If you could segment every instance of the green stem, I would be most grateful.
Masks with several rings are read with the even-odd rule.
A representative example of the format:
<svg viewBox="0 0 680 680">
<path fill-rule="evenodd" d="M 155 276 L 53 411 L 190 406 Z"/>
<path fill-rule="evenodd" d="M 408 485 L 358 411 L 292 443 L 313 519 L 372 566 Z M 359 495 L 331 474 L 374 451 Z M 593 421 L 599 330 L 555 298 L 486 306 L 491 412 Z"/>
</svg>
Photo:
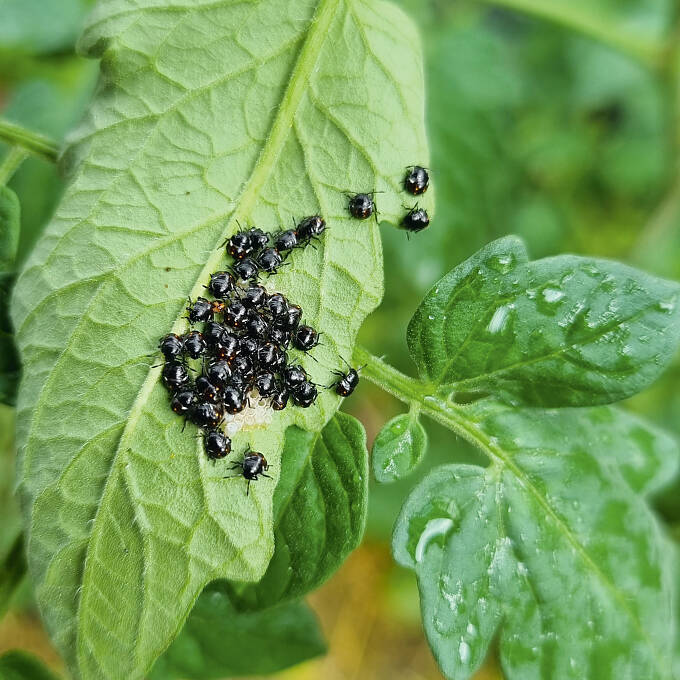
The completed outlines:
<svg viewBox="0 0 680 680">
<path fill-rule="evenodd" d="M 488 438 L 465 412 L 465 407 L 458 406 L 435 395 L 422 393 L 423 383 L 402 373 L 382 360 L 358 345 L 352 354 L 356 364 L 365 364 L 361 375 L 409 406 L 416 405 L 420 411 L 478 448 L 494 462 L 508 464 L 502 452 L 495 450 Z"/>
<path fill-rule="evenodd" d="M 488 4 L 514 10 L 549 21 L 587 36 L 616 49 L 634 58 L 648 67 L 661 70 L 666 64 L 667 46 L 664 42 L 644 39 L 617 27 L 612 19 L 605 16 L 599 16 L 567 1 L 561 2 L 546 0 L 481 0 Z"/>
<path fill-rule="evenodd" d="M 5 185 L 10 180 L 14 173 L 23 162 L 27 158 L 29 154 L 26 150 L 18 146 L 14 146 L 10 150 L 0 164 L 0 186 Z"/>
<path fill-rule="evenodd" d="M 58 157 L 59 149 L 57 144 L 52 140 L 45 136 L 27 129 L 3 119 L 0 119 L 0 139 L 13 146 L 17 146 L 21 147 L 28 152 L 51 162 L 56 162 Z"/>
</svg>

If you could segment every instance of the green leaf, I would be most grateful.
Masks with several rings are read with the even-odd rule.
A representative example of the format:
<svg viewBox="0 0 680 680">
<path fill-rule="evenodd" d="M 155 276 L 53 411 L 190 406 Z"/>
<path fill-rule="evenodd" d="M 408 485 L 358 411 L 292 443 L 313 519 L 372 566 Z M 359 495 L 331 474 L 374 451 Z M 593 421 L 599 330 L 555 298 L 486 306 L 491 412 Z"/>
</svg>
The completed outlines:
<svg viewBox="0 0 680 680">
<path fill-rule="evenodd" d="M 0 680 L 57 680 L 57 676 L 50 671 L 42 662 L 32 655 L 20 650 L 11 650 L 0 657 Z"/>
<path fill-rule="evenodd" d="M 63 139 L 64 135 L 83 116 L 86 105 L 90 100 L 97 69 L 97 64 L 80 58 L 60 58 L 58 68 L 50 67 L 48 62 L 41 62 L 41 68 L 28 79 L 19 83 L 8 95 L 7 105 L 3 112 L 3 117 L 9 120 L 58 140 Z M 42 159 L 30 157 L 25 160 L 12 177 L 9 186 L 16 192 L 21 204 L 21 233 L 17 263 L 22 265 L 53 213 L 64 186 L 64 180 L 54 165 Z"/>
<path fill-rule="evenodd" d="M 187 295 L 198 295 L 211 272 L 228 264 L 218 245 L 241 224 L 254 223 L 269 230 L 307 214 L 322 213 L 330 226 L 317 248 L 294 252 L 285 270 L 267 282 L 304 307 L 306 320 L 326 334 L 324 344 L 302 362 L 317 382 L 327 381 L 338 355 L 349 356 L 363 317 L 377 305 L 382 293 L 381 253 L 377 224 L 348 218 L 346 190 L 376 189 L 382 218 L 396 223 L 403 214 L 401 183 L 405 165 L 428 160 L 423 123 L 422 69 L 418 38 L 408 20 L 390 4 L 371 0 L 270 0 L 252 5 L 215 1 L 160 7 L 151 0 L 134 5 L 119 0 L 98 4 L 80 48 L 104 59 L 102 78 L 91 112 L 64 160 L 72 181 L 59 208 L 17 282 L 12 310 L 25 372 L 18 401 L 19 479 L 28 535 L 29 568 L 46 626 L 73 671 L 84 678 L 118 675 L 140 678 L 172 639 L 206 582 L 219 578 L 259 581 L 273 553 L 273 495 L 281 468 L 280 453 L 288 425 L 320 431 L 341 400 L 329 390 L 306 412 L 293 407 L 275 415 L 269 427 L 237 433 L 233 446 L 239 454 L 248 444 L 266 453 L 274 480 L 260 480 L 246 497 L 241 483 L 223 480 L 225 464 L 209 465 L 191 427 L 183 433 L 149 357 L 162 333 L 187 327 L 182 317 Z"/>
<path fill-rule="evenodd" d="M 470 677 L 483 661 L 493 639 L 498 635 L 501 661 L 507 679 L 594 677 L 604 680 L 626 677 L 667 679 L 673 641 L 671 571 L 662 532 L 640 494 L 650 492 L 677 470 L 678 450 L 670 438 L 621 411 L 606 409 L 560 411 L 512 410 L 491 402 L 471 407 L 468 415 L 493 462 L 487 469 L 465 465 L 448 465 L 433 470 L 408 498 L 396 526 L 393 546 L 396 560 L 417 572 L 423 619 L 430 645 L 446 677 L 458 680 Z"/>
<path fill-rule="evenodd" d="M 0 403 L 11 406 L 15 404 L 17 391 L 20 375 L 20 364 L 9 317 L 9 305 L 10 291 L 15 277 L 11 274 L 0 272 Z"/>
<path fill-rule="evenodd" d="M 409 476 L 421 462 L 425 454 L 427 446 L 427 434 L 418 417 L 418 412 L 412 409 L 410 413 L 398 415 L 385 424 L 375 439 L 371 453 L 373 472 L 377 481 L 381 483 L 390 483 Z"/>
<path fill-rule="evenodd" d="M 0 403 L 14 406 L 19 378 L 19 363 L 9 318 L 9 303 L 10 291 L 14 278 L 12 274 L 19 244 L 20 226 L 20 207 L 19 200 L 14 192 L 6 186 L 0 186 Z"/>
<path fill-rule="evenodd" d="M 149 677 L 153 680 L 191 679 L 202 680 L 273 673 L 326 653 L 326 646 L 315 615 L 309 607 L 303 603 L 293 602 L 255 613 L 238 613 L 224 594 L 208 590 L 201 595 L 179 635 L 155 665 Z"/>
<path fill-rule="evenodd" d="M 332 575 L 361 541 L 365 529 L 368 501 L 368 456 L 365 431 L 359 420 L 338 411 L 320 433 L 312 433 L 293 427 L 287 431 L 280 467 L 287 472 L 280 480 L 274 495 L 274 525 L 275 551 L 264 576 L 258 584 L 247 586 L 225 582 L 219 584 L 230 596 L 235 605 L 242 610 L 261 609 L 302 596 L 318 587 Z"/>
<path fill-rule="evenodd" d="M 12 271 L 18 249 L 20 230 L 20 207 L 19 200 L 14 192 L 6 186 L 0 186 L 0 273 Z"/>
<path fill-rule="evenodd" d="M 629 397 L 652 383 L 668 365 L 680 341 L 680 286 L 616 262 L 568 255 L 528 262 L 524 244 L 513 236 L 489 244 L 438 282 L 425 298 L 408 327 L 409 348 L 423 378 L 431 383 L 431 389 L 443 392 L 494 394 L 512 401 L 534 406 L 571 406 L 605 404 Z"/>
<path fill-rule="evenodd" d="M 24 554 L 24 543 L 22 535 L 19 533 L 8 553 L 4 555 L 0 554 L 0 618 L 4 615 L 17 589 L 21 584 L 26 572 L 26 566 Z"/>
</svg>

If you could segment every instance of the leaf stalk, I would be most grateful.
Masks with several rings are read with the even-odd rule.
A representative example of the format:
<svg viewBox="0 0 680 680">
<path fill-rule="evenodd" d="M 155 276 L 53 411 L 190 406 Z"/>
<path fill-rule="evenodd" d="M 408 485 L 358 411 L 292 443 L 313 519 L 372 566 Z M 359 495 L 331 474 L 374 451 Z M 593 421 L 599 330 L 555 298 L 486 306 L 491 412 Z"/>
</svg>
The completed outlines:
<svg viewBox="0 0 680 680">
<path fill-rule="evenodd" d="M 19 147 L 27 152 L 50 162 L 56 163 L 58 158 L 59 150 L 57 143 L 45 136 L 8 121 L 4 119 L 0 118 L 0 141 L 3 141 L 15 147 Z"/>
</svg>

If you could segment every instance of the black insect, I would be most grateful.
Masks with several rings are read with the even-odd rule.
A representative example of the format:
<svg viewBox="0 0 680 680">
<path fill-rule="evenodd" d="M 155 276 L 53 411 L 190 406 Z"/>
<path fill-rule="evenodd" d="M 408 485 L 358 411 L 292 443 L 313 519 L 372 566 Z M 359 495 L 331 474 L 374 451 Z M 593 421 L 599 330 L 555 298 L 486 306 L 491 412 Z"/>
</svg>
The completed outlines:
<svg viewBox="0 0 680 680">
<path fill-rule="evenodd" d="M 430 223 L 430 219 L 426 210 L 421 208 L 420 209 L 417 205 L 409 210 L 409 212 L 404 217 L 401 224 L 408 232 L 418 232 L 428 227 Z"/>
<path fill-rule="evenodd" d="M 183 338 L 184 350 L 189 357 L 193 359 L 197 359 L 205 353 L 207 349 L 207 343 L 202 333 L 198 331 L 192 331 Z"/>
<path fill-rule="evenodd" d="M 185 386 L 189 380 L 188 372 L 185 366 L 179 363 L 166 363 L 163 368 L 162 373 L 162 380 L 167 388 L 174 391 L 179 389 Z"/>
<path fill-rule="evenodd" d="M 244 455 L 244 460 L 240 462 L 235 461 L 232 465 L 231 470 L 241 468 L 241 474 L 236 476 L 242 476 L 248 481 L 247 488 L 247 494 L 248 496 L 251 481 L 255 481 L 261 476 L 271 478 L 266 472 L 270 468 L 263 454 L 252 450 L 247 450 Z"/>
<path fill-rule="evenodd" d="M 213 321 L 205 323 L 203 335 L 209 349 L 215 348 L 220 342 L 225 331 L 225 329 L 223 325 L 217 322 Z"/>
<path fill-rule="evenodd" d="M 289 331 L 282 327 L 278 326 L 272 326 L 268 331 L 267 339 L 283 348 L 287 348 L 290 343 L 291 335 Z"/>
<path fill-rule="evenodd" d="M 196 379 L 195 386 L 195 390 L 203 402 L 217 403 L 219 400 L 219 388 L 210 381 L 207 377 L 202 375 Z"/>
<path fill-rule="evenodd" d="M 307 325 L 300 325 L 293 336 L 293 344 L 296 348 L 306 352 L 316 347 L 319 343 L 319 335 L 315 329 Z"/>
<path fill-rule="evenodd" d="M 251 251 L 250 240 L 249 236 L 246 232 L 240 231 L 230 237 L 226 242 L 226 250 L 229 255 L 236 260 L 240 260 L 246 257 Z"/>
<path fill-rule="evenodd" d="M 275 377 L 272 372 L 267 371 L 257 375 L 254 381 L 254 386 L 262 397 L 271 397 L 275 392 L 277 387 Z"/>
<path fill-rule="evenodd" d="M 282 367 L 285 363 L 286 359 L 286 354 L 279 346 L 271 342 L 263 342 L 258 349 L 257 357 L 259 365 L 264 368 L 275 371 Z"/>
<path fill-rule="evenodd" d="M 424 193 L 427 191 L 429 184 L 429 175 L 427 169 L 423 167 L 415 165 L 416 166 L 410 166 L 404 180 L 404 187 L 406 191 L 414 195 L 419 195 Z"/>
<path fill-rule="evenodd" d="M 262 285 L 253 284 L 248 288 L 247 288 L 241 297 L 241 301 L 243 305 L 251 309 L 257 308 L 263 305 L 267 297 L 267 291 Z"/>
<path fill-rule="evenodd" d="M 251 310 L 251 311 L 245 324 L 245 330 L 249 337 L 262 339 L 266 337 L 268 332 L 269 327 L 266 320 L 262 316 L 256 312 Z"/>
<path fill-rule="evenodd" d="M 302 366 L 298 365 L 293 365 L 286 367 L 282 374 L 282 378 L 285 385 L 287 388 L 294 390 L 304 383 L 308 380 L 308 374 Z"/>
<path fill-rule="evenodd" d="M 298 386 L 293 392 L 293 400 L 296 405 L 305 408 L 309 407 L 316 401 L 318 394 L 317 388 L 312 382 L 306 381 Z"/>
<path fill-rule="evenodd" d="M 252 251 L 257 251 L 265 248 L 269 241 L 269 236 L 265 232 L 258 228 L 251 228 L 246 233 L 249 239 L 249 244 Z"/>
<path fill-rule="evenodd" d="M 219 404 L 207 402 L 197 403 L 190 413 L 190 420 L 199 427 L 214 429 L 219 425 L 223 418 L 224 414 L 223 407 Z"/>
<path fill-rule="evenodd" d="M 245 399 L 242 390 L 233 385 L 228 385 L 224 390 L 222 397 L 222 402 L 227 413 L 234 414 L 241 412 L 245 406 Z"/>
<path fill-rule="evenodd" d="M 289 304 L 284 313 L 276 319 L 276 324 L 287 330 L 292 332 L 298 327 L 302 314 L 302 309 L 299 305 Z"/>
<path fill-rule="evenodd" d="M 224 389 L 230 380 L 232 372 L 228 362 L 224 360 L 219 360 L 209 364 L 206 370 L 206 378 L 220 391 Z"/>
<path fill-rule="evenodd" d="M 343 359 L 348 368 L 348 372 L 336 371 L 332 372 L 339 377 L 339 380 L 333 385 L 337 394 L 343 397 L 346 397 L 353 393 L 359 382 L 359 372 L 363 367 L 355 370 L 348 362 Z"/>
<path fill-rule="evenodd" d="M 193 304 L 189 299 L 189 306 L 185 309 L 189 312 L 188 317 L 190 323 L 203 322 L 212 321 L 214 314 L 211 301 L 199 296 Z"/>
<path fill-rule="evenodd" d="M 296 231 L 292 229 L 290 230 L 282 231 L 274 237 L 274 246 L 277 251 L 282 252 L 291 250 L 298 245 L 298 237 Z"/>
<path fill-rule="evenodd" d="M 301 241 L 308 241 L 314 238 L 318 238 L 325 230 L 326 226 L 325 220 L 320 215 L 315 215 L 304 218 L 298 225 L 296 230 L 298 239 Z"/>
<path fill-rule="evenodd" d="M 281 294 L 275 293 L 270 295 L 267 301 L 267 306 L 272 316 L 275 320 L 284 315 L 289 307 L 286 298 Z"/>
<path fill-rule="evenodd" d="M 230 453 L 232 444 L 231 439 L 219 430 L 211 429 L 206 432 L 204 436 L 204 445 L 206 453 L 209 459 L 214 460 L 225 458 Z"/>
<path fill-rule="evenodd" d="M 233 374 L 238 374 L 244 378 L 248 379 L 252 376 L 254 371 L 252 358 L 240 353 L 234 357 L 230 363 L 233 379 Z"/>
<path fill-rule="evenodd" d="M 348 207 L 350 213 L 354 218 L 363 220 L 369 218 L 375 212 L 375 204 L 373 196 L 375 192 L 369 193 L 361 193 L 350 196 Z"/>
<path fill-rule="evenodd" d="M 273 410 L 279 411 L 284 409 L 287 405 L 290 396 L 290 392 L 288 388 L 284 386 L 285 387 L 279 387 L 272 397 L 271 406 Z"/>
<path fill-rule="evenodd" d="M 236 356 L 240 348 L 240 339 L 236 336 L 226 330 L 223 330 L 221 337 L 213 346 L 212 351 L 217 358 L 231 360 Z"/>
<path fill-rule="evenodd" d="M 218 299 L 226 299 L 230 293 L 234 290 L 235 283 L 233 275 L 229 272 L 225 271 L 220 271 L 212 274 L 207 288 L 214 297 Z"/>
<path fill-rule="evenodd" d="M 166 360 L 172 361 L 180 357 L 184 349 L 182 340 L 177 334 L 169 334 L 160 339 L 159 348 Z"/>
<path fill-rule="evenodd" d="M 224 311 L 224 320 L 226 325 L 235 328 L 239 328 L 244 326 L 248 316 L 248 310 L 241 301 L 235 300 L 229 304 L 229 305 Z"/>
<path fill-rule="evenodd" d="M 197 402 L 197 397 L 194 391 L 190 389 L 176 391 L 171 400 L 171 407 L 172 411 L 179 415 L 185 415 L 190 412 Z"/>
<path fill-rule="evenodd" d="M 260 269 L 270 274 L 274 274 L 283 261 L 281 254 L 274 248 L 266 248 L 258 255 L 257 264 Z"/>
<path fill-rule="evenodd" d="M 244 281 L 254 279 L 257 277 L 259 270 L 257 263 L 250 257 L 245 257 L 234 265 L 233 269 L 234 273 L 240 280 Z"/>
<path fill-rule="evenodd" d="M 244 400 L 243 407 L 245 406 L 245 400 L 247 391 L 251 388 L 253 379 L 252 373 L 249 375 L 244 375 L 237 371 L 233 371 L 230 381 L 229 386 L 238 390 L 241 395 L 241 399 Z"/>
<path fill-rule="evenodd" d="M 248 337 L 244 337 L 240 339 L 240 353 L 246 356 L 252 360 L 250 361 L 257 361 L 257 354 L 260 344 L 256 338 Z"/>
</svg>

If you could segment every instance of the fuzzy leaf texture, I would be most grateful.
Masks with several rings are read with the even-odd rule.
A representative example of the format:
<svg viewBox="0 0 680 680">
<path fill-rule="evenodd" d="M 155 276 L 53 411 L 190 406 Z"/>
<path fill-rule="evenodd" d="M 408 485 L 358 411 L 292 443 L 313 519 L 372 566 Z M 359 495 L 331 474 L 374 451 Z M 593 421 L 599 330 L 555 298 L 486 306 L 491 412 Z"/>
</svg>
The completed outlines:
<svg viewBox="0 0 680 680">
<path fill-rule="evenodd" d="M 358 327 L 382 296 L 382 263 L 377 224 L 349 219 L 344 191 L 378 189 L 381 217 L 396 224 L 403 213 L 400 185 L 405 165 L 428 160 L 423 123 L 423 84 L 419 40 L 409 20 L 390 4 L 375 0 L 262 0 L 258 2 L 110 0 L 98 4 L 80 43 L 83 52 L 102 59 L 101 81 L 85 122 L 63 157 L 71 182 L 57 212 L 19 278 L 13 302 L 13 319 L 25 369 L 18 402 L 19 482 L 28 535 L 29 567 L 46 627 L 76 676 L 140 678 L 176 635 L 204 584 L 219 577 L 255 582 L 265 573 L 274 549 L 272 503 L 286 426 L 320 431 L 341 401 L 328 390 L 307 412 L 293 407 L 275 416 L 271 426 L 234 437 L 236 453 L 249 445 L 266 453 L 274 479 L 254 483 L 247 498 L 239 481 L 223 481 L 226 462 L 208 465 L 192 426 L 183 434 L 150 358 L 161 333 L 187 328 L 181 316 L 187 295 L 198 296 L 210 273 L 228 264 L 218 245 L 241 224 L 255 224 L 268 230 L 320 211 L 329 226 L 318 247 L 295 252 L 282 272 L 267 282 L 303 307 L 306 321 L 325 333 L 324 345 L 313 351 L 319 363 L 301 358 L 315 381 L 324 382 L 340 356 L 350 356 Z"/>
<path fill-rule="evenodd" d="M 445 676 L 454 680 L 468 679 L 482 663 L 492 641 L 497 638 L 504 676 L 510 680 L 586 678 L 609 680 L 640 678 L 665 680 L 669 677 L 674 632 L 671 554 L 660 527 L 643 498 L 668 482 L 677 471 L 678 449 L 672 438 L 635 417 L 610 407 L 561 411 L 513 410 L 493 402 L 477 404 L 467 410 L 479 441 L 493 462 L 488 468 L 466 465 L 449 465 L 434 469 L 414 490 L 402 510 L 395 529 L 393 548 L 397 560 L 417 573 L 426 635 Z"/>
<path fill-rule="evenodd" d="M 615 402 L 637 393 L 653 382 L 670 362 L 680 340 L 680 285 L 613 261 L 566 255 L 529 262 L 524 243 L 515 237 L 505 237 L 489 244 L 439 281 L 427 295 L 408 326 L 409 347 L 423 380 L 429 381 L 433 392 L 493 394 L 517 404 L 546 407 L 595 405 Z"/>
</svg>

